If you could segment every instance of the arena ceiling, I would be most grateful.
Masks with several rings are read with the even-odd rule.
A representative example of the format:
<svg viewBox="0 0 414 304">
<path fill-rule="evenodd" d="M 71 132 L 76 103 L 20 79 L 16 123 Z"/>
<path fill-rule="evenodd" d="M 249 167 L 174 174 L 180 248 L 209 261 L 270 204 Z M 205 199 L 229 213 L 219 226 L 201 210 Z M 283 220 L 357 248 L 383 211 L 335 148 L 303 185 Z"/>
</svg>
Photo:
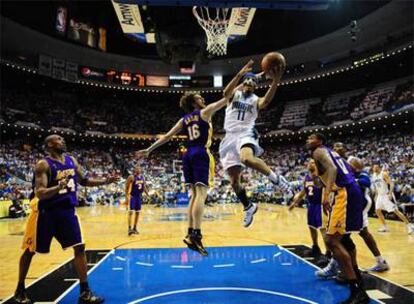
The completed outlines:
<svg viewBox="0 0 414 304">
<path fill-rule="evenodd" d="M 191 40 L 204 40 L 205 35 L 192 14 L 190 6 L 162 6 L 140 5 L 140 10 L 145 28 L 157 32 L 157 44 L 140 43 L 127 38 L 123 33 L 113 7 L 111 1 L 1 1 L 1 15 L 43 33 L 59 39 L 66 39 L 57 34 L 55 28 L 57 6 L 63 5 L 67 7 L 69 17 L 107 29 L 107 51 L 111 53 L 141 58 L 158 59 L 165 56 L 166 49 L 171 41 L 178 41 L 184 44 L 191 44 Z M 272 50 L 284 49 L 316 38 L 325 35 L 350 24 L 351 20 L 359 19 L 365 16 L 391 1 L 357 1 L 335 0 L 318 0 L 327 3 L 326 8 L 312 10 L 300 9 L 266 9 L 258 8 L 246 38 L 229 45 L 228 58 L 247 56 L 263 53 Z M 306 1 L 288 1 L 283 2 L 301 3 Z M 137 1 L 136 2 L 152 3 L 157 1 Z M 193 1 L 180 1 L 187 4 Z M 134 2 L 131 0 L 119 0 L 121 1 Z M 310 2 L 317 0 L 306 0 Z M 251 3 L 255 1 L 247 1 Z"/>
</svg>

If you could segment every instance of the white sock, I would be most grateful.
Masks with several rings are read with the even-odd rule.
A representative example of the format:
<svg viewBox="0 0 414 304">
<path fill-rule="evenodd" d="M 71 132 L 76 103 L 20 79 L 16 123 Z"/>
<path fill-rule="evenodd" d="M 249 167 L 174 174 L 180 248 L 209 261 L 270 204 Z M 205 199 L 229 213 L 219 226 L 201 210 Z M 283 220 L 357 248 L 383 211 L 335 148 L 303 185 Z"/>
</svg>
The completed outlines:
<svg viewBox="0 0 414 304">
<path fill-rule="evenodd" d="M 378 264 L 382 264 L 386 262 L 385 261 L 382 256 L 377 256 L 375 257 Z"/>
<path fill-rule="evenodd" d="M 271 171 L 269 175 L 268 176 L 268 177 L 273 183 L 278 184 L 279 182 L 279 178 L 278 174 L 277 176 L 275 172 Z"/>
</svg>

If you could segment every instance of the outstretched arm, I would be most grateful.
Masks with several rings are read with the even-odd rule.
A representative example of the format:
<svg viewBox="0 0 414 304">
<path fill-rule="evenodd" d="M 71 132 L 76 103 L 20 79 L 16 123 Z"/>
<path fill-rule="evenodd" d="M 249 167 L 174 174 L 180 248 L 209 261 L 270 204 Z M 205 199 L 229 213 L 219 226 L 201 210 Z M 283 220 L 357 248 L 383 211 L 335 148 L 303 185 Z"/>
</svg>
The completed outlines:
<svg viewBox="0 0 414 304">
<path fill-rule="evenodd" d="M 183 128 L 183 119 L 181 118 L 170 130 L 169 132 L 162 136 L 154 143 L 148 148 L 137 152 L 138 157 L 144 157 L 148 156 L 151 152 L 164 144 L 171 140 L 172 137 L 180 132 Z"/>
<path fill-rule="evenodd" d="M 253 60 L 249 60 L 249 62 L 237 73 L 235 77 L 231 80 L 223 91 L 223 94 L 224 98 L 230 99 L 233 95 L 236 87 L 240 80 L 244 75 L 252 70 L 252 66 L 254 62 Z"/>
<path fill-rule="evenodd" d="M 111 183 L 119 181 L 120 178 L 115 176 L 111 176 L 104 178 L 91 178 L 85 177 L 84 170 L 83 168 L 77 161 L 74 157 L 71 157 L 76 167 L 77 172 L 79 179 L 79 184 L 83 186 L 90 187 L 92 187 L 104 185 L 111 184 Z"/>
<path fill-rule="evenodd" d="M 245 74 L 250 71 L 253 64 L 253 60 L 249 60 L 249 61 L 236 75 L 228 84 L 223 91 L 224 98 L 216 102 L 209 104 L 206 108 L 202 109 L 200 113 L 203 120 L 209 121 L 214 114 L 216 112 L 227 105 L 234 94 L 235 88 L 238 83 L 243 76 Z"/>
<path fill-rule="evenodd" d="M 264 97 L 259 98 L 258 103 L 258 109 L 261 110 L 267 107 L 273 99 L 278 87 L 280 81 L 284 71 L 283 68 L 275 68 L 275 69 L 271 71 L 268 73 L 272 80 L 271 86 L 269 88 Z"/>
<path fill-rule="evenodd" d="M 303 200 L 306 194 L 305 189 L 303 189 L 298 193 L 296 194 L 291 205 L 289 205 L 288 210 L 290 211 L 294 209 L 292 208 L 295 208 L 300 201 Z"/>
</svg>

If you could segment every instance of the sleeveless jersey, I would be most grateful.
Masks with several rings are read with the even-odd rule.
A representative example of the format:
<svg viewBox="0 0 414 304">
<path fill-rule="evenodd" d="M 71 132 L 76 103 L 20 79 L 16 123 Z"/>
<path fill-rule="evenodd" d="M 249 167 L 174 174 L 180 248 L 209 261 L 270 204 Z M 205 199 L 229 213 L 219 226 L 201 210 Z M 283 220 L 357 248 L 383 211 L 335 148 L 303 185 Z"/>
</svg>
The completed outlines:
<svg viewBox="0 0 414 304">
<path fill-rule="evenodd" d="M 309 204 L 321 204 L 322 196 L 322 189 L 315 186 L 314 183 L 313 179 L 309 175 L 305 175 L 305 180 L 304 187 L 306 195 L 306 203 Z"/>
<path fill-rule="evenodd" d="M 39 200 L 38 206 L 39 210 L 45 209 L 56 208 L 64 208 L 73 207 L 78 205 L 77 197 L 78 177 L 77 169 L 74 163 L 72 157 L 65 155 L 64 158 L 64 163 L 62 163 L 49 157 L 45 157 L 50 169 L 50 173 L 48 177 L 48 181 L 47 188 L 53 187 L 58 185 L 58 182 L 66 177 L 68 182 L 67 187 L 61 190 L 54 196 L 48 199 Z M 33 193 L 34 191 L 34 184 L 33 186 Z"/>
<path fill-rule="evenodd" d="M 351 184 L 356 183 L 354 175 L 352 169 L 346 160 L 345 160 L 337 153 L 327 147 L 323 146 L 320 148 L 326 149 L 333 162 L 337 169 L 337 174 L 335 182 L 336 187 L 341 187 L 341 188 Z"/>
<path fill-rule="evenodd" d="M 258 101 L 259 97 L 254 94 L 245 97 L 241 90 L 235 92 L 232 102 L 226 108 L 225 115 L 224 128 L 226 132 L 233 133 L 239 133 L 247 131 L 253 130 L 255 126 L 255 122 L 258 116 Z"/>
<path fill-rule="evenodd" d="M 377 174 L 375 172 L 373 175 L 372 182 L 378 195 L 387 195 L 389 191 L 388 185 L 385 181 L 383 176 L 383 172 L 381 170 L 381 172 Z"/>
<path fill-rule="evenodd" d="M 141 175 L 136 176 L 134 175 L 133 183 L 132 183 L 130 191 L 131 196 L 136 197 L 140 197 L 142 194 L 144 190 L 145 182 L 144 177 Z"/>
<path fill-rule="evenodd" d="M 211 141 L 213 130 L 211 122 L 207 122 L 201 118 L 200 112 L 199 110 L 186 115 L 183 118 L 183 126 L 186 131 L 188 138 L 187 143 L 187 147 L 200 147 L 209 148 L 211 144 Z"/>
</svg>

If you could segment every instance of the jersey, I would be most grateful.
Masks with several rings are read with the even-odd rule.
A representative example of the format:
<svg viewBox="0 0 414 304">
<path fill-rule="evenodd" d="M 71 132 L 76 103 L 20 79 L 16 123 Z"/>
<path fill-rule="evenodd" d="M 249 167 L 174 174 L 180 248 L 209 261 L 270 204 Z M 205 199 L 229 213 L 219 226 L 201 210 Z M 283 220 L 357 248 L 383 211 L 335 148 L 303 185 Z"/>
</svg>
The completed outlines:
<svg viewBox="0 0 414 304">
<path fill-rule="evenodd" d="M 371 186 L 371 180 L 367 171 L 363 170 L 360 172 L 355 172 L 355 178 L 357 182 L 361 188 L 364 192 L 369 191 L 369 190 Z"/>
<path fill-rule="evenodd" d="M 378 195 L 387 195 L 389 191 L 388 185 L 385 181 L 383 174 L 383 172 L 377 173 L 379 174 L 374 173 L 372 177 L 372 182 L 376 191 Z"/>
<path fill-rule="evenodd" d="M 187 133 L 188 138 L 187 143 L 187 147 L 191 148 L 192 147 L 198 147 L 209 148 L 211 144 L 211 141 L 213 130 L 211 123 L 204 120 L 202 118 L 199 110 L 183 116 L 183 126 Z"/>
<path fill-rule="evenodd" d="M 306 194 L 306 198 L 305 200 L 307 204 L 321 204 L 322 196 L 322 189 L 315 186 L 313 179 L 308 175 L 306 175 L 305 178 L 304 189 Z"/>
<path fill-rule="evenodd" d="M 47 209 L 64 208 L 73 207 L 78 205 L 77 195 L 78 179 L 78 174 L 77 169 L 72 157 L 65 155 L 64 158 L 64 164 L 59 161 L 46 156 L 45 160 L 47 161 L 49 167 L 49 171 L 47 188 L 53 187 L 58 185 L 59 181 L 66 178 L 68 182 L 66 188 L 60 190 L 57 194 L 52 197 L 48 199 L 39 200 L 38 205 L 39 210 Z M 33 191 L 34 193 L 34 186 Z"/>
<path fill-rule="evenodd" d="M 355 172 L 355 178 L 357 182 L 363 193 L 364 203 L 365 207 L 364 208 L 364 214 L 368 212 L 371 207 L 372 202 L 369 193 L 371 185 L 371 180 L 367 171 L 363 170 L 360 172 Z M 368 224 L 367 219 L 364 218 L 364 227 L 369 225 Z"/>
<path fill-rule="evenodd" d="M 258 116 L 258 102 L 259 98 L 256 94 L 251 94 L 246 97 L 241 90 L 235 92 L 232 102 L 226 108 L 225 115 L 224 128 L 226 132 L 233 133 L 240 133 L 253 130 L 255 126 L 255 122 Z"/>
<path fill-rule="evenodd" d="M 133 181 L 131 185 L 130 191 L 130 195 L 133 197 L 140 197 L 142 194 L 144 190 L 145 186 L 145 181 L 143 176 L 141 175 L 134 176 L 136 175 L 133 176 Z"/>
<path fill-rule="evenodd" d="M 356 181 L 352 170 L 350 166 L 347 161 L 343 159 L 340 155 L 329 148 L 324 146 L 320 148 L 326 149 L 329 155 L 337 169 L 337 173 L 335 183 L 336 186 L 342 188 L 347 186 L 348 185 L 356 183 Z M 322 182 L 324 182 L 323 178 L 321 178 Z M 318 173 L 320 177 L 322 175 Z"/>
</svg>

